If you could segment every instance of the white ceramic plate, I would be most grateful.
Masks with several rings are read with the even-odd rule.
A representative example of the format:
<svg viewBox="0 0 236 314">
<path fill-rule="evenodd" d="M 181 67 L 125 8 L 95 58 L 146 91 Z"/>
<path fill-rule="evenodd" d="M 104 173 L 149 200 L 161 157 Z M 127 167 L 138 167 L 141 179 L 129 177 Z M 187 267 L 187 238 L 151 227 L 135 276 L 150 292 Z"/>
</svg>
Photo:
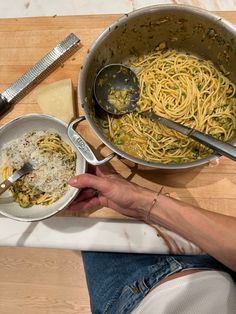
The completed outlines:
<svg viewBox="0 0 236 314">
<path fill-rule="evenodd" d="M 23 135 L 24 133 L 35 130 L 44 130 L 53 129 L 61 136 L 64 141 L 71 145 L 77 156 L 76 167 L 76 174 L 78 175 L 86 172 L 86 161 L 82 156 L 72 145 L 67 135 L 67 124 L 56 118 L 48 115 L 38 114 L 31 114 L 19 117 L 11 121 L 0 128 L 0 152 L 4 144 Z M 15 202 L 10 192 L 7 191 L 0 195 L 0 212 L 1 214 L 10 218 L 22 221 L 35 221 L 47 218 L 57 213 L 67 207 L 74 198 L 75 198 L 79 191 L 76 188 L 70 187 L 64 196 L 54 203 L 48 206 L 37 205 L 27 208 L 20 207 L 18 203 Z M 3 180 L 0 173 L 1 183 Z"/>
</svg>

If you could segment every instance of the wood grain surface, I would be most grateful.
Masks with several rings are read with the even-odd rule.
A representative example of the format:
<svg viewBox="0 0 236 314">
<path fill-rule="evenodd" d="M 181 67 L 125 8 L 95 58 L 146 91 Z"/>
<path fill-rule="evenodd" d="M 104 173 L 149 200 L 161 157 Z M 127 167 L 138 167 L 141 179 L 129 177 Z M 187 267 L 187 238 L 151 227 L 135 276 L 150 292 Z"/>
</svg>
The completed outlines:
<svg viewBox="0 0 236 314">
<path fill-rule="evenodd" d="M 0 314 L 7 314 L 87 314 L 91 313 L 90 309 L 88 292 L 80 252 L 70 250 L 48 249 L 24 248 L 2 248 L 0 250 Z"/>
<path fill-rule="evenodd" d="M 4 19 L 0 20 L 0 91 L 4 91 L 8 87 L 14 82 L 44 55 L 71 32 L 74 32 L 81 40 L 81 48 L 72 56 L 44 80 L 40 85 L 47 84 L 54 81 L 66 78 L 71 78 L 76 91 L 79 72 L 84 57 L 89 47 L 94 40 L 105 28 L 119 17 L 118 15 L 99 15 L 97 16 L 44 17 L 36 18 L 12 19 Z M 164 184 L 166 192 L 173 193 L 181 200 L 206 208 L 213 211 L 220 212 L 230 215 L 236 215 L 236 163 L 221 156 L 219 164 L 215 165 L 212 164 L 185 172 L 164 174 L 157 170 L 140 171 L 135 167 L 129 167 L 120 160 L 116 158 L 110 164 L 123 176 L 139 184 L 156 191 Z M 1 117 L 0 126 L 16 117 L 28 113 L 41 112 L 36 102 L 34 90 L 33 90 L 12 108 L 2 119 Z M 104 156 L 109 152 L 92 131 L 86 121 L 79 126 L 79 131 L 84 137 L 94 148 L 99 156 L 100 151 Z M 121 218 L 126 219 L 110 209 L 104 208 L 92 213 L 73 213 L 65 211 L 59 214 L 64 216 L 79 215 L 94 217 Z M 218 12 L 218 14 L 236 24 L 236 13 L 232 12 Z M 79 114 L 83 113 L 79 104 L 77 104 Z"/>
</svg>

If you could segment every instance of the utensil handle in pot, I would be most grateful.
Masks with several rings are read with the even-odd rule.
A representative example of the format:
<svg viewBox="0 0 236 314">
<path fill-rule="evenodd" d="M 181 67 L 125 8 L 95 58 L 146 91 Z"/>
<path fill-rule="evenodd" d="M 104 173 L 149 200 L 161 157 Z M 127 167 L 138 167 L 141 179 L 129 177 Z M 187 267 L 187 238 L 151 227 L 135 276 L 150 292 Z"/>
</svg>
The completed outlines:
<svg viewBox="0 0 236 314">
<path fill-rule="evenodd" d="M 224 142 L 217 139 L 212 136 L 205 134 L 199 131 L 195 131 L 188 135 L 191 137 L 191 138 L 198 141 L 206 146 L 207 146 L 214 150 L 215 152 L 225 156 L 235 161 L 236 161 L 236 147 L 229 143 Z"/>
<path fill-rule="evenodd" d="M 115 153 L 113 153 L 101 160 L 97 160 L 97 159 L 93 152 L 87 143 L 73 128 L 85 119 L 84 115 L 71 122 L 68 126 L 67 130 L 67 134 L 70 140 L 73 144 L 79 151 L 81 154 L 89 164 L 91 164 L 95 166 L 97 165 L 101 165 L 107 162 L 112 159 L 115 155 Z"/>
</svg>

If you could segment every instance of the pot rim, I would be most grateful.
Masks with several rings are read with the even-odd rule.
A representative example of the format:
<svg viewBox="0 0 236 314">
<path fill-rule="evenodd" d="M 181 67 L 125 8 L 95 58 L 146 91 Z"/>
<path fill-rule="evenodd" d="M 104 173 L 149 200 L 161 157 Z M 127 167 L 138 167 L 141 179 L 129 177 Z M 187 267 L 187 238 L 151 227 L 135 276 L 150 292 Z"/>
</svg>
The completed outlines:
<svg viewBox="0 0 236 314">
<path fill-rule="evenodd" d="M 218 159 L 221 155 L 217 154 L 213 154 L 205 158 L 190 162 L 179 164 L 172 163 L 168 164 L 147 161 L 134 157 L 119 149 L 108 140 L 98 127 L 97 127 L 89 113 L 87 105 L 84 103 L 86 95 L 84 94 L 83 90 L 85 90 L 85 78 L 87 74 L 86 67 L 92 58 L 98 44 L 107 38 L 112 31 L 120 25 L 124 24 L 127 20 L 135 18 L 145 13 L 167 11 L 182 11 L 193 13 L 199 15 L 222 25 L 228 31 L 236 37 L 236 31 L 235 26 L 224 18 L 216 14 L 204 9 L 189 5 L 169 4 L 159 4 L 144 7 L 125 14 L 109 25 L 102 32 L 92 43 L 82 63 L 78 79 L 78 100 L 82 107 L 87 121 L 95 134 L 108 148 L 122 158 L 124 158 L 134 163 L 151 168 L 164 169 L 168 170 L 171 169 L 175 170 L 184 169 L 189 169 L 201 166 Z M 236 137 L 229 143 L 236 145 Z"/>
</svg>

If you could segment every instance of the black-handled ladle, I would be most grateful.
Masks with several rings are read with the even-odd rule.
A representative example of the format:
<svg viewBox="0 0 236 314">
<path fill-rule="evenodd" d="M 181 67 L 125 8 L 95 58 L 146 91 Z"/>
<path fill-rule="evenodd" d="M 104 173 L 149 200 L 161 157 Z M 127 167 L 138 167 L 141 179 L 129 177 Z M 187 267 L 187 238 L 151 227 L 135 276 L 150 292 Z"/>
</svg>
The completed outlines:
<svg viewBox="0 0 236 314">
<path fill-rule="evenodd" d="M 138 99 L 139 99 L 140 91 L 139 81 L 135 73 L 129 68 L 120 64 L 112 64 L 106 66 L 100 70 L 95 79 L 94 84 L 94 93 L 97 103 L 106 111 L 111 114 L 119 115 L 135 111 Z M 236 147 L 229 143 L 224 142 L 217 139 L 212 136 L 185 126 L 183 124 L 177 123 L 169 119 L 160 116 L 151 112 L 145 111 L 147 112 L 139 112 L 139 114 L 156 121 L 169 128 L 189 137 L 214 150 L 218 154 L 223 155 L 235 161 L 236 161 Z"/>
</svg>

